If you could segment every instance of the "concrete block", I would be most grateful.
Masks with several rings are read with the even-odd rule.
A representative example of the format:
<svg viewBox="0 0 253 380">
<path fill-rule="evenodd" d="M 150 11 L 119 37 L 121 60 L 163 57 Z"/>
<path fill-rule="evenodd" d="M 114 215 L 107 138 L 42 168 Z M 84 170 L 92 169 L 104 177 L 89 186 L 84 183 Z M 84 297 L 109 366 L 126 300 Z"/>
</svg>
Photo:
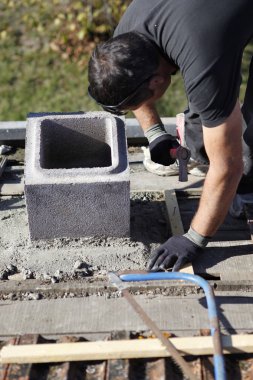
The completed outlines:
<svg viewBox="0 0 253 380">
<path fill-rule="evenodd" d="M 128 167 L 125 127 L 123 120 L 104 112 L 92 112 L 81 114 L 67 114 L 40 116 L 39 114 L 28 118 L 26 140 L 25 177 L 25 193 L 28 217 L 30 236 L 32 240 L 67 237 L 74 238 L 97 235 L 118 237 L 129 236 L 130 222 L 129 165 Z"/>
</svg>

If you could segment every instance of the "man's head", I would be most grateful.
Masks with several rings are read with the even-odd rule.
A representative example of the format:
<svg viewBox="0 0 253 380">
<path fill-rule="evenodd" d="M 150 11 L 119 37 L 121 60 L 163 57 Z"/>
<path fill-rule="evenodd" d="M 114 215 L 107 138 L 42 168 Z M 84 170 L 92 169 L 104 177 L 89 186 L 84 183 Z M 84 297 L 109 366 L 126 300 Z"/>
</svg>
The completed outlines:
<svg viewBox="0 0 253 380">
<path fill-rule="evenodd" d="M 97 102 L 110 112 L 116 113 L 121 110 L 133 109 L 150 98 L 154 97 L 157 85 L 162 81 L 158 73 L 162 58 L 161 54 L 155 44 L 146 37 L 140 33 L 134 32 L 129 32 L 110 39 L 106 42 L 97 46 L 93 53 L 89 63 L 89 93 Z M 167 77 L 166 89 L 170 82 Z M 117 107 L 106 107 L 106 105 Z"/>
</svg>

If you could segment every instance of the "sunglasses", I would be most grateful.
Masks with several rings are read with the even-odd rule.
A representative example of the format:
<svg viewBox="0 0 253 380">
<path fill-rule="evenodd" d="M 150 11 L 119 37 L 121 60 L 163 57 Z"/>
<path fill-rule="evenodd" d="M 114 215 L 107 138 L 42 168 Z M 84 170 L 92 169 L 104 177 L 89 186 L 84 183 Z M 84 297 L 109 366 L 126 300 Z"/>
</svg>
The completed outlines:
<svg viewBox="0 0 253 380">
<path fill-rule="evenodd" d="M 138 92 L 141 86 L 152 78 L 152 77 L 157 74 L 152 74 L 140 83 L 138 85 L 131 94 L 119 103 L 120 104 L 114 105 L 105 105 L 99 102 L 95 99 L 91 93 L 91 88 L 89 85 L 88 89 L 88 93 L 91 98 L 97 102 L 97 104 L 101 106 L 104 110 L 109 112 L 115 115 L 122 116 L 122 115 L 126 115 L 128 111 L 126 108 L 127 104 L 128 106 L 134 98 Z"/>
</svg>

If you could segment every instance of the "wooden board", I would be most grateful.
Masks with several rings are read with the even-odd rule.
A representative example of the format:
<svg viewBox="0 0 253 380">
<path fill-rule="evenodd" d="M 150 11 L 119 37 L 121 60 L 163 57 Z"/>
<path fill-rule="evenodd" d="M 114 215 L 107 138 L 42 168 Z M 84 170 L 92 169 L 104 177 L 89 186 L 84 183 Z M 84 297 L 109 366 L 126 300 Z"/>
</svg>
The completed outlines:
<svg viewBox="0 0 253 380">
<path fill-rule="evenodd" d="M 178 204 L 175 190 L 166 190 L 165 193 L 165 199 L 167 211 L 168 214 L 171 231 L 173 236 L 176 235 L 180 235 L 184 234 L 184 230 L 182 222 Z"/>
<path fill-rule="evenodd" d="M 166 190 L 165 193 L 165 200 L 168 216 L 169 221 L 172 235 L 182 235 L 185 233 L 180 213 L 175 190 L 174 189 L 172 190 Z M 180 269 L 180 272 L 194 274 L 193 268 L 191 264 L 189 264 Z"/>
<path fill-rule="evenodd" d="M 1 160 L 0 165 L 0 177 L 1 177 L 3 172 L 4 172 L 7 162 L 7 158 L 5 157 L 4 156 Z"/>
<path fill-rule="evenodd" d="M 136 339 L 135 340 L 105 341 L 68 343 L 50 344 L 25 345 L 17 346 L 6 346 L 2 348 L 0 355 L 1 363 L 36 363 L 59 362 L 71 361 L 94 360 L 122 359 L 139 358 L 166 357 L 171 356 L 158 339 L 144 339 L 140 340 Z M 213 355 L 213 342 L 212 337 L 199 337 L 171 338 L 171 343 L 184 355 Z M 253 353 L 253 335 L 233 335 L 231 336 L 223 336 L 222 341 L 225 354 L 240 353 Z"/>
<path fill-rule="evenodd" d="M 24 181 L 22 178 L 20 182 L 10 183 L 0 183 L 0 195 L 5 196 L 23 195 L 24 193 Z"/>
</svg>

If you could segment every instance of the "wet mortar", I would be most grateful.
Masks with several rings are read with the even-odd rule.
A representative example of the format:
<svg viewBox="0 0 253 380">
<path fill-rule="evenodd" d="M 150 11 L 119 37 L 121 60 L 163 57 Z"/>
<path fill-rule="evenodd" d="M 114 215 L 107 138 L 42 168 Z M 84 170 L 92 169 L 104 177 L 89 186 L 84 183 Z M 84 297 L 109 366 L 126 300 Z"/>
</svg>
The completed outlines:
<svg viewBox="0 0 253 380">
<path fill-rule="evenodd" d="M 59 282 L 80 281 L 85 288 L 83 281 L 107 281 L 107 271 L 138 270 L 145 270 L 151 251 L 158 246 L 169 237 L 169 228 L 167 222 L 163 192 L 132 192 L 131 197 L 131 207 L 130 238 L 119 238 L 96 236 L 77 239 L 61 239 L 30 241 L 29 234 L 26 209 L 24 197 L 0 197 L 0 244 L 1 248 L 0 255 L 0 279 L 4 282 L 20 283 L 31 280 L 39 281 L 43 284 L 53 285 Z M 44 292 L 26 292 L 17 290 L 13 292 L 5 292 L 0 295 L 0 299 L 40 299 Z M 57 293 L 59 297 L 72 296 L 71 292 L 54 292 L 50 294 L 54 298 Z M 98 295 L 107 291 L 102 284 L 97 292 Z M 74 292 L 82 296 L 87 295 L 87 290 Z M 50 299 L 49 291 L 43 294 Z"/>
</svg>

